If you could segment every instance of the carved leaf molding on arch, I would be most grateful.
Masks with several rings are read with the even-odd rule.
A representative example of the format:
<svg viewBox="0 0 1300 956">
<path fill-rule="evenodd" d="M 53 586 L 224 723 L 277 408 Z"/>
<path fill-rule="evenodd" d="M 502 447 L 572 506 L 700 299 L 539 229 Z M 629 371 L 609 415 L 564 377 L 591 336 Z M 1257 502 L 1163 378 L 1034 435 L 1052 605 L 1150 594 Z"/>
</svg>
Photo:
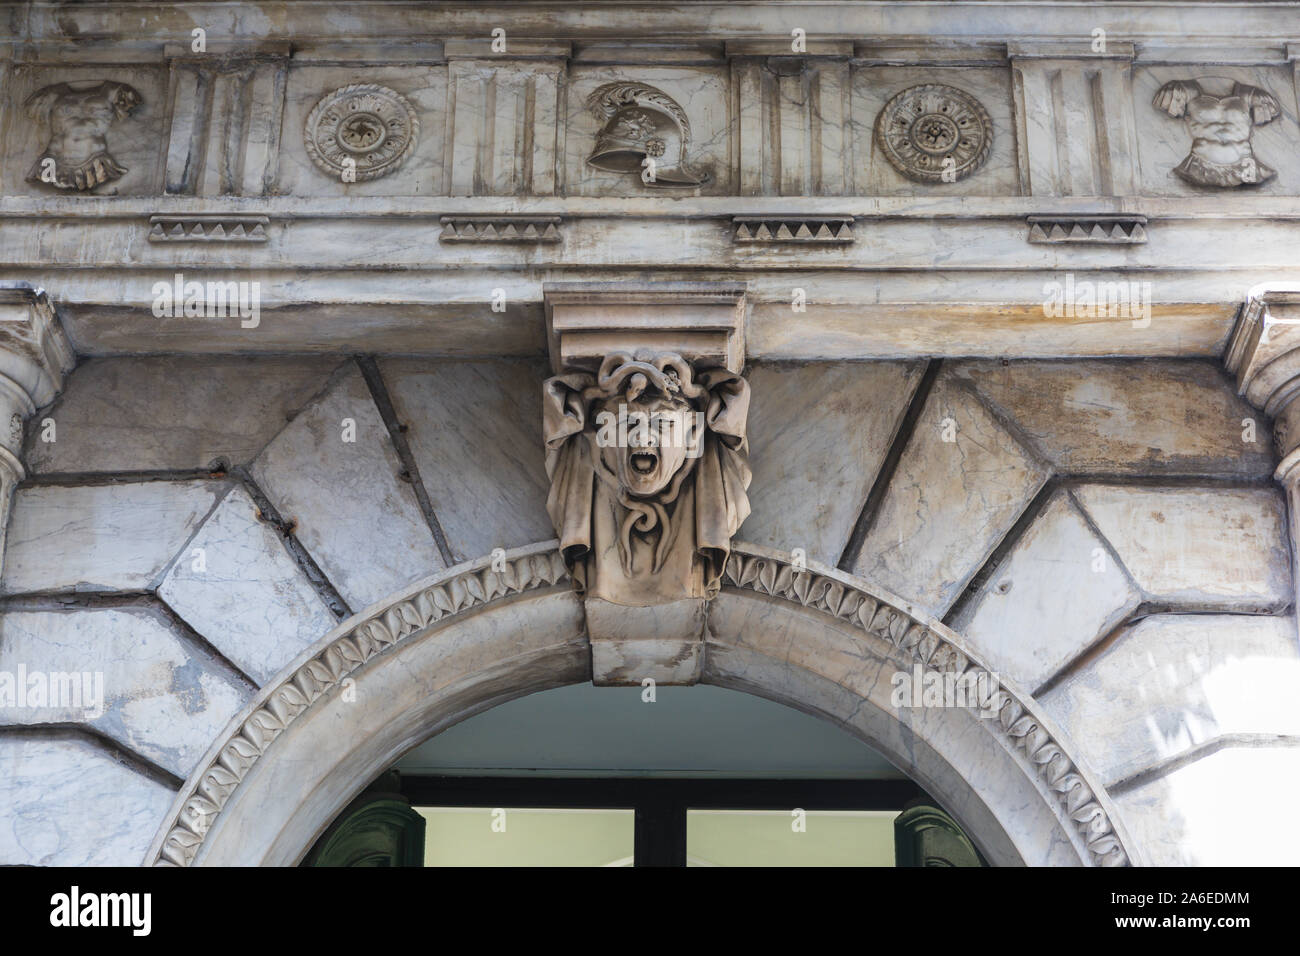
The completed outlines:
<svg viewBox="0 0 1300 956">
<path fill-rule="evenodd" d="M 213 823 L 254 765 L 291 723 L 378 655 L 430 626 L 529 591 L 555 587 L 569 580 L 555 540 L 507 553 L 504 562 L 486 557 L 452 570 L 448 576 L 375 609 L 319 651 L 297 665 L 286 678 L 260 694 L 261 702 L 222 740 L 174 814 L 168 830 L 151 862 L 159 866 L 187 866 L 193 863 Z M 750 590 L 828 614 L 887 642 L 931 671 L 964 673 L 973 667 L 987 671 L 952 642 L 956 635 L 937 622 L 927 621 L 865 589 L 815 570 L 796 571 L 787 560 L 737 543 L 723 572 L 723 589 Z M 995 679 L 975 686 L 992 689 L 979 702 L 980 712 L 992 713 L 996 731 L 1022 752 L 1075 825 L 1096 865 L 1127 866 L 1131 859 L 1095 791 L 1039 718 L 1018 696 Z"/>
<path fill-rule="evenodd" d="M 971 682 L 981 696 L 976 712 L 994 722 L 997 730 L 1026 756 L 1038 775 L 1058 799 L 1084 841 L 1096 866 L 1128 866 L 1131 862 L 1105 808 L 1090 785 L 1037 715 L 990 672 L 947 639 L 956 635 L 941 624 L 923 621 L 910 613 L 848 583 L 810 570 L 796 571 L 788 561 L 735 546 L 723 573 L 723 587 L 752 591 L 791 601 L 830 615 L 889 643 L 931 672 L 961 674 L 983 671 L 984 680 L 976 674 Z"/>
<path fill-rule="evenodd" d="M 492 570 L 493 558 L 486 557 L 424 589 L 378 609 L 293 670 L 292 674 L 266 693 L 264 702 L 246 717 L 206 766 L 193 791 L 180 809 L 152 864 L 160 866 L 187 866 L 192 863 L 212 823 L 251 768 L 278 736 L 299 716 L 356 671 L 390 647 L 436 623 L 528 591 L 551 587 L 567 580 L 568 574 L 554 540 L 507 556 L 500 570 Z"/>
</svg>

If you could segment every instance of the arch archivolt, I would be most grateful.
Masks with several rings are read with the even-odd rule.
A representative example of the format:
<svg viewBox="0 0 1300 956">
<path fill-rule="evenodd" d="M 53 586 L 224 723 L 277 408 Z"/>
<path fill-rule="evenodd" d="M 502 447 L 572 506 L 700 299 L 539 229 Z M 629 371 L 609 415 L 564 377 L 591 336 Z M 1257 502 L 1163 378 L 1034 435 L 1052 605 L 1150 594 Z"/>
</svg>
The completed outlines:
<svg viewBox="0 0 1300 956">
<path fill-rule="evenodd" d="M 574 592 L 553 540 L 456 566 L 411 586 L 343 622 L 281 671 L 229 724 L 180 791 L 145 860 L 158 865 L 291 865 L 300 859 L 341 808 L 368 782 L 413 745 L 459 721 L 517 696 L 592 679 L 582 602 Z M 900 669 L 968 675 L 984 668 L 953 631 L 902 601 L 842 572 L 817 565 L 797 572 L 782 553 L 738 543 L 726 564 L 722 591 L 709 605 L 702 682 L 754 693 L 830 720 L 868 742 L 921 784 L 962 822 L 990 861 L 1001 864 L 1128 865 L 1135 855 L 1106 793 L 1068 752 L 1068 743 L 1027 694 L 1002 682 L 971 682 L 987 691 L 977 706 L 898 709 L 891 704 L 891 676 Z"/>
</svg>

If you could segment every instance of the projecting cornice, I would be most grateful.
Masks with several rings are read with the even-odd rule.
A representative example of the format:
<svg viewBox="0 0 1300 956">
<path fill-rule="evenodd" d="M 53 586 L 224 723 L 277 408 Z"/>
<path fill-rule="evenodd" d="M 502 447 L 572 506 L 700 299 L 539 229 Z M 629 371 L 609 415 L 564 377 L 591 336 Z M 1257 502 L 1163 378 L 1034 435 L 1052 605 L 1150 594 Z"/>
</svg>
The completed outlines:
<svg viewBox="0 0 1300 956">
<path fill-rule="evenodd" d="M 873 2 L 819 2 L 794 4 L 775 2 L 688 3 L 519 2 L 515 3 L 376 2 L 349 4 L 347 16 L 339 17 L 337 4 L 326 2 L 280 2 L 256 3 L 260 16 L 248 16 L 244 5 L 215 2 L 160 3 L 18 4 L 7 13 L 17 45 L 42 41 L 83 45 L 86 36 L 142 44 L 189 43 L 193 27 L 202 26 L 213 40 L 233 36 L 254 39 L 310 38 L 314 40 L 348 38 L 352 43 L 397 39 L 415 43 L 434 38 L 483 38 L 485 24 L 497 25 L 522 39 L 607 40 L 611 21 L 617 22 L 622 43 L 684 41 L 697 44 L 789 38 L 793 29 L 804 29 L 809 39 L 862 43 L 922 37 L 975 43 L 1016 39 L 1070 42 L 1085 38 L 1093 26 L 1103 26 L 1111 37 L 1146 45 L 1223 46 L 1239 40 L 1279 46 L 1278 38 L 1300 37 L 1300 7 L 1293 3 L 1208 4 L 1110 3 L 1096 5 L 1096 13 L 1082 14 L 1080 3 L 969 2 L 959 3 Z"/>
</svg>

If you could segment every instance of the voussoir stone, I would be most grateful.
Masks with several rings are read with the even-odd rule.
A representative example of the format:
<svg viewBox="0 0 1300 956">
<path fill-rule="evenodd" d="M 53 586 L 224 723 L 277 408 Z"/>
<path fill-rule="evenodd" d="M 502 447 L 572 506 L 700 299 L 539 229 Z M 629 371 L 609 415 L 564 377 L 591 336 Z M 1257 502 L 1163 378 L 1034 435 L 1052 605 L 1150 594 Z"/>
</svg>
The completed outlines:
<svg viewBox="0 0 1300 956">
<path fill-rule="evenodd" d="M 807 558 L 834 565 L 838 562 L 920 377 L 921 365 L 901 362 L 817 363 L 792 365 L 772 363 L 758 364 L 750 370 L 751 402 L 749 428 L 753 480 L 749 490 L 752 513 L 736 534 L 740 539 L 785 551 L 802 548 Z"/>
<path fill-rule="evenodd" d="M 969 362 L 955 367 L 953 373 L 971 382 L 980 394 L 1017 424 L 1024 436 L 1061 474 L 1123 474 L 1270 475 L 1274 466 L 1272 437 L 1263 417 L 1239 397 L 1218 363 L 1142 360 L 1138 361 L 1024 362 Z"/>
<path fill-rule="evenodd" d="M 7 538 L 2 589 L 7 593 L 67 590 L 139 590 L 151 587 L 217 501 L 227 484 L 219 481 L 197 480 L 189 481 L 151 481 L 82 486 L 36 486 L 17 490 Z"/>
<path fill-rule="evenodd" d="M 1224 826 L 1224 821 L 1242 820 L 1263 792 L 1289 793 L 1300 786 L 1300 748 L 1292 746 L 1228 747 L 1171 771 L 1141 786 L 1112 796 L 1130 833 L 1141 849 L 1147 865 L 1161 866 L 1266 866 L 1293 859 L 1300 853 L 1300 828 L 1287 815 L 1264 834 L 1245 833 L 1240 826 Z"/>
<path fill-rule="evenodd" d="M 1228 734 L 1300 734 L 1300 709 L 1295 706 L 1294 689 L 1300 682 L 1300 658 L 1294 618 L 1246 615 L 1165 614 L 1148 617 L 1124 629 L 1111 643 L 1039 699 L 1108 782 L 1120 780 Z"/>
<path fill-rule="evenodd" d="M 269 444 L 254 463 L 251 472 L 286 521 L 296 522 L 295 533 L 353 610 L 360 610 L 404 585 L 445 567 L 412 486 L 399 478 L 402 467 L 383 420 L 358 369 L 347 370 L 325 395 L 308 407 Z"/>
<path fill-rule="evenodd" d="M 1048 470 L 1020 445 L 971 392 L 947 378 L 940 378 L 925 404 L 853 570 L 858 575 L 941 615 L 951 604 L 1047 479 Z"/>
<path fill-rule="evenodd" d="M 164 579 L 158 592 L 171 608 L 246 674 L 262 685 L 299 653 L 337 623 L 271 525 L 258 517 L 257 506 L 243 488 L 235 487 L 208 517 Z"/>
<path fill-rule="evenodd" d="M 247 464 L 284 426 L 289 417 L 323 387 L 338 359 L 261 357 L 170 357 L 95 358 L 80 365 L 69 379 L 62 396 L 29 426 L 25 461 L 31 473 L 127 472 L 144 470 L 201 469 L 223 460 L 230 465 Z M 54 421 L 56 441 L 44 440 L 43 421 Z"/>
<path fill-rule="evenodd" d="M 511 549 L 551 537 L 554 533 L 545 507 L 548 490 L 541 433 L 541 391 L 546 372 L 543 363 L 526 361 L 432 362 L 425 360 L 386 360 L 380 366 L 400 421 L 409 427 L 406 436 L 452 554 L 463 560 L 491 553 L 494 548 Z"/>
<path fill-rule="evenodd" d="M 1088 526 L 1067 491 L 1058 491 L 985 583 L 983 589 L 953 623 L 996 672 L 1029 689 L 1040 685 L 1093 643 L 1111 631 L 1137 606 L 1141 597 L 1124 570 L 1114 562 L 1106 548 Z"/>
<path fill-rule="evenodd" d="M 1269 610 L 1283 607 L 1292 601 L 1284 503 L 1279 488 L 1212 488 L 1088 484 L 1073 489 L 1077 499 L 1151 601 L 1237 610 Z"/>
<path fill-rule="evenodd" d="M 175 795 L 170 788 L 127 767 L 98 743 L 67 732 L 48 737 L 0 735 L 0 845 L 0 863 L 51 866 L 136 866 L 142 863 L 146 850 Z"/>
<path fill-rule="evenodd" d="M 30 696 L 10 708 L 0 696 L 0 723 L 22 725 L 55 724 L 85 724 L 181 778 L 191 772 L 213 739 L 245 701 L 250 691 L 228 668 L 191 641 L 182 639 L 155 609 L 143 607 L 37 611 L 9 611 L 0 618 L 0 670 L 10 674 L 24 673 L 44 686 L 62 676 L 77 679 L 80 693 L 77 698 L 49 689 L 40 703 Z"/>
</svg>

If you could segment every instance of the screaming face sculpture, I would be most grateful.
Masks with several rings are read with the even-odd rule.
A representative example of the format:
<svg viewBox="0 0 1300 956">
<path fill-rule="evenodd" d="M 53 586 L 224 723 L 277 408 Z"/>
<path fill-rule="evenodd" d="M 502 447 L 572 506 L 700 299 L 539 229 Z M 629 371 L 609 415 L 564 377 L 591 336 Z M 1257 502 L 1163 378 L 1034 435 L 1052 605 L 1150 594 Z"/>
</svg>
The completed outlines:
<svg viewBox="0 0 1300 956">
<path fill-rule="evenodd" d="M 61 83 L 45 87 L 33 94 L 24 104 L 29 114 L 36 121 L 50 125 L 50 139 L 26 177 L 29 182 L 50 184 L 62 189 L 86 191 L 119 178 L 129 170 L 120 165 L 108 151 L 106 134 L 113 123 L 124 118 L 140 105 L 143 97 L 132 87 L 122 83 L 105 81 L 93 85 Z"/>
<path fill-rule="evenodd" d="M 1231 83 L 1231 90 L 1217 96 L 1203 89 L 1201 83 L 1227 83 L 1232 81 L 1172 81 L 1161 87 L 1152 104 L 1174 117 L 1183 117 L 1193 141 L 1190 153 L 1173 171 L 1187 182 L 1209 186 L 1227 186 L 1252 185 L 1264 182 L 1275 176 L 1275 171 L 1256 159 L 1251 142 L 1252 126 L 1269 123 L 1281 113 L 1279 101 L 1266 91 L 1242 83 Z"/>
<path fill-rule="evenodd" d="M 561 551 L 580 592 L 616 604 L 638 607 L 716 595 L 733 534 L 750 512 L 746 492 L 750 479 L 745 434 L 749 386 L 740 376 L 722 368 L 697 374 L 681 355 L 615 353 L 604 359 L 597 374 L 575 372 L 550 378 L 544 385 L 544 431 L 551 488 L 547 507 L 560 539 Z"/>
</svg>

